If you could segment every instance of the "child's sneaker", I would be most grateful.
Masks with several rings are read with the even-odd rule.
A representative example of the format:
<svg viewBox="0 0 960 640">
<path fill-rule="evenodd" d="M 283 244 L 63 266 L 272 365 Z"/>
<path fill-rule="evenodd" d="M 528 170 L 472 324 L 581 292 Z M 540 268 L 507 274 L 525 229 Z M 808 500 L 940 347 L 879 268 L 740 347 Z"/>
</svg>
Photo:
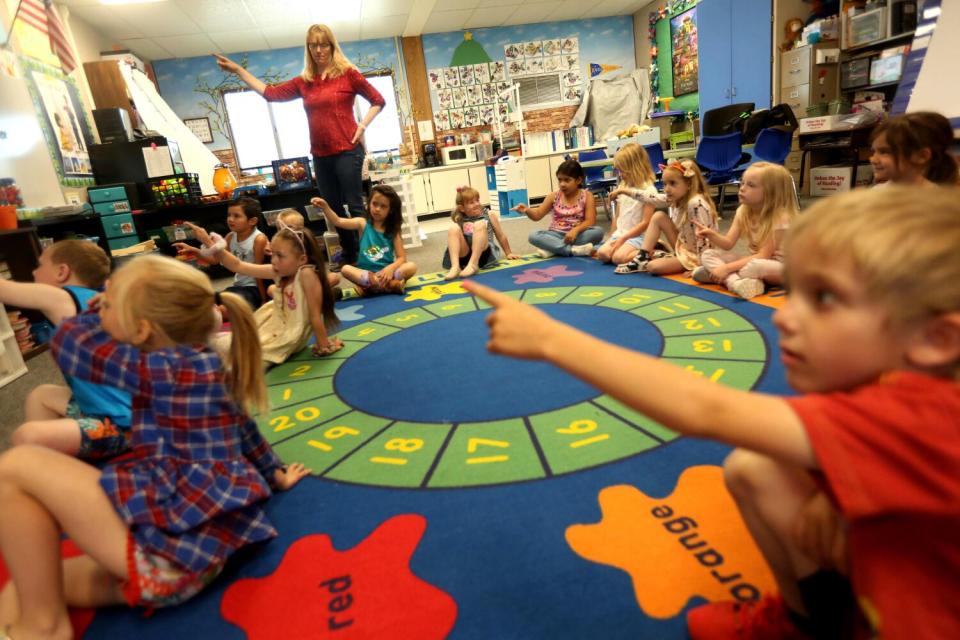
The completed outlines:
<svg viewBox="0 0 960 640">
<path fill-rule="evenodd" d="M 593 243 L 585 243 L 587 244 L 573 246 L 570 250 L 572 256 L 589 256 L 592 254 L 594 247 Z"/>
<path fill-rule="evenodd" d="M 691 640 L 812 640 L 813 636 L 801 631 L 792 620 L 781 596 L 765 596 L 759 601 L 741 603 L 730 601 L 710 603 L 690 610 L 687 615 L 687 630 Z"/>
<path fill-rule="evenodd" d="M 730 284 L 730 289 L 740 297 L 744 299 L 749 299 L 755 297 L 764 293 L 765 288 L 762 280 L 755 278 L 741 278 Z"/>
<path fill-rule="evenodd" d="M 544 249 L 540 248 L 536 248 L 536 251 L 538 255 L 542 258 L 550 258 L 554 257 L 555 254 Z"/>
<path fill-rule="evenodd" d="M 704 266 L 698 266 L 692 272 L 691 276 L 694 281 L 705 284 L 713 283 L 712 277 L 710 271 Z"/>
</svg>

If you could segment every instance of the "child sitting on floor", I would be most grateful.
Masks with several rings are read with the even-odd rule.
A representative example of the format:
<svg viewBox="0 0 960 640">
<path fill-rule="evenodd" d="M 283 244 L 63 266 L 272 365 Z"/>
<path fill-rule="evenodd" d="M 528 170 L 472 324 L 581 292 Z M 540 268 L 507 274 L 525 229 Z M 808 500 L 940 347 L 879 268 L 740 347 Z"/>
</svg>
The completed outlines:
<svg viewBox="0 0 960 640">
<path fill-rule="evenodd" d="M 0 456 L 0 547 L 11 578 L 0 596 L 0 626 L 10 638 L 70 638 L 72 633 L 67 607 L 168 606 L 187 601 L 213 581 L 235 551 L 278 535 L 263 508 L 272 490 L 288 489 L 310 472 L 298 463 L 285 467 L 261 435 L 247 408 L 264 409 L 267 399 L 255 329 L 248 305 L 234 293 L 215 294 L 207 277 L 196 269 L 167 257 L 143 256 L 118 269 L 99 303 L 99 313 L 83 313 L 62 323 L 54 339 L 52 353 L 66 374 L 122 389 L 134 397 L 131 455 L 106 464 L 102 470 L 59 452 L 41 447 L 17 446 Z M 214 302 L 227 306 L 238 339 L 229 355 L 229 375 L 218 355 L 202 345 L 218 320 Z M 61 561 L 61 532 L 70 538 L 85 554 Z"/>
<path fill-rule="evenodd" d="M 778 285 L 783 284 L 783 261 L 782 242 L 792 221 L 799 213 L 791 175 L 783 166 L 761 161 L 750 166 L 742 177 L 739 192 L 740 205 L 728 232 L 723 236 L 715 229 L 697 224 L 697 236 L 706 238 L 715 248 L 705 250 L 701 257 L 702 265 L 693 270 L 692 277 L 697 282 L 722 284 L 742 298 L 748 299 L 764 293 L 766 283 Z M 732 251 L 741 235 L 747 235 L 750 254 L 745 256 Z"/>
<path fill-rule="evenodd" d="M 691 639 L 868 637 L 941 639 L 960 637 L 960 473 L 960 259 L 960 200 L 955 189 L 893 187 L 882 190 L 856 190 L 818 202 L 795 223 L 786 242 L 788 300 L 774 315 L 788 381 L 802 396 L 787 398 L 726 388 L 665 361 L 607 343 L 549 318 L 540 310 L 469 280 L 462 286 L 495 307 L 489 319 L 492 351 L 523 358 L 548 360 L 677 432 L 720 440 L 738 447 L 725 462 L 727 484 L 781 591 L 759 602 L 714 602 L 690 610 L 687 620 Z M 855 613 L 854 631 L 843 631 L 844 616 Z"/>
<path fill-rule="evenodd" d="M 547 196 L 538 207 L 532 208 L 523 203 L 512 208 L 536 222 L 552 212 L 549 229 L 532 231 L 528 239 L 542 257 L 547 258 L 555 256 L 588 256 L 592 254 L 594 246 L 603 239 L 603 231 L 596 223 L 596 207 L 593 194 L 583 188 L 585 174 L 581 165 L 577 161 L 570 159 L 560 164 L 556 172 L 560 190 Z"/>
<path fill-rule="evenodd" d="M 474 275 L 482 268 L 495 265 L 501 258 L 515 259 L 519 257 L 512 252 L 508 239 L 502 228 L 498 215 L 481 206 L 479 192 L 470 187 L 458 187 L 455 200 L 456 204 L 451 216 L 453 222 L 448 228 L 447 247 L 442 260 L 442 267 L 449 270 L 443 279 L 451 280 L 459 276 L 466 278 Z"/>
<path fill-rule="evenodd" d="M 129 431 L 131 423 L 131 401 L 129 393 L 108 385 L 97 384 L 65 374 L 68 386 L 48 384 L 39 385 L 28 394 L 24 404 L 25 422 L 12 433 L 11 444 L 32 444 L 45 446 L 86 459 L 110 458 L 129 448 Z M 110 259 L 99 245 L 90 241 L 73 239 L 55 242 L 41 253 L 38 266 L 33 272 L 35 283 L 24 283 L 0 279 L 0 302 L 24 308 L 41 310 L 51 324 L 51 330 L 66 319 L 86 310 L 88 302 L 100 291 L 110 271 Z"/>
<path fill-rule="evenodd" d="M 597 258 L 602 262 L 619 265 L 630 261 L 642 247 L 643 235 L 649 225 L 656 207 L 649 203 L 643 203 L 624 195 L 616 199 L 615 214 L 610 237 L 597 250 Z M 623 146 L 614 156 L 614 167 L 620 175 L 620 186 L 645 190 L 649 196 L 656 196 L 655 175 L 648 156 L 642 145 L 630 143 Z"/>
</svg>

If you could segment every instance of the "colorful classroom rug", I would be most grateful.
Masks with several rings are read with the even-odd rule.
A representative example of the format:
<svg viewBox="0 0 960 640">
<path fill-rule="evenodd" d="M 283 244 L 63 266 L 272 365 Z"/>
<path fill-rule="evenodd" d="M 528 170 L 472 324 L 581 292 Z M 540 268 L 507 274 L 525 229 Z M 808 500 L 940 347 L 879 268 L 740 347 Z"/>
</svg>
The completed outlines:
<svg viewBox="0 0 960 640">
<path fill-rule="evenodd" d="M 281 536 L 242 554 L 210 588 L 183 606 L 151 613 L 119 609 L 98 611 L 87 629 L 87 638 L 460 638 L 685 638 L 685 610 L 707 600 L 755 598 L 774 584 L 723 486 L 721 466 L 727 446 L 681 437 L 549 365 L 488 355 L 485 305 L 466 295 L 458 282 L 446 283 L 433 274 L 417 279 L 406 295 L 348 299 L 337 305 L 345 348 L 330 358 L 314 359 L 306 352 L 268 372 L 273 413 L 261 421 L 261 429 L 285 460 L 306 462 L 315 475 L 270 501 L 268 511 Z M 771 318 L 777 295 L 749 302 L 676 278 L 614 274 L 612 268 L 584 258 L 541 260 L 525 258 L 477 276 L 477 280 L 541 307 L 549 314 L 613 342 L 661 357 L 720 384 L 787 394 Z"/>
</svg>

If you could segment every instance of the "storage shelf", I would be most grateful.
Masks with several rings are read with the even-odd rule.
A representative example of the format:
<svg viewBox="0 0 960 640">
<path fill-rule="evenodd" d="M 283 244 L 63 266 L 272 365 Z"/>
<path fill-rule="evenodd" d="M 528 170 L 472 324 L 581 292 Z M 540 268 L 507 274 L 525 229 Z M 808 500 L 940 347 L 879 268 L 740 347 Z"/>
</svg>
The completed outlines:
<svg viewBox="0 0 960 640">
<path fill-rule="evenodd" d="M 914 35 L 915 31 L 909 31 L 880 40 L 852 47 L 841 49 L 841 53 L 852 53 L 865 51 L 886 44 L 901 41 L 910 38 Z"/>
<path fill-rule="evenodd" d="M 894 81 L 881 83 L 846 89 L 841 89 L 841 93 L 853 93 L 859 91 L 866 91 L 884 88 L 896 87 L 900 81 Z"/>
</svg>

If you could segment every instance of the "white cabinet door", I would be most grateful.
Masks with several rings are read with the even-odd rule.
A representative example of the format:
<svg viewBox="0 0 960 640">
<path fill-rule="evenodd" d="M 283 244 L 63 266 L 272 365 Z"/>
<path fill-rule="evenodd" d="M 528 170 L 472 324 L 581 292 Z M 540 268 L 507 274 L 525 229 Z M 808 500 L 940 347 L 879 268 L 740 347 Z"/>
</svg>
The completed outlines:
<svg viewBox="0 0 960 640">
<path fill-rule="evenodd" d="M 481 166 L 477 167 L 472 167 L 468 168 L 471 187 L 479 192 L 481 204 L 486 205 L 490 204 L 490 196 L 487 184 L 486 170 L 486 166 Z"/>
<path fill-rule="evenodd" d="M 559 189 L 559 184 L 556 178 L 556 172 L 558 168 L 566 159 L 565 155 L 558 155 L 549 157 L 550 163 L 550 169 L 549 167 L 551 185 L 550 192 L 553 193 Z"/>
<path fill-rule="evenodd" d="M 411 176 L 411 185 L 415 210 L 417 216 L 423 215 L 431 212 L 431 204 L 429 194 L 429 181 L 426 174 L 417 174 Z"/>
<path fill-rule="evenodd" d="M 433 212 L 451 212 L 454 208 L 458 187 L 470 185 L 468 169 L 454 170 L 434 171 L 429 174 L 431 199 Z"/>
<path fill-rule="evenodd" d="M 545 196 L 552 191 L 550 173 L 551 175 L 550 162 L 551 157 L 527 158 L 525 163 L 527 190 L 529 199 L 539 198 Z"/>
</svg>

